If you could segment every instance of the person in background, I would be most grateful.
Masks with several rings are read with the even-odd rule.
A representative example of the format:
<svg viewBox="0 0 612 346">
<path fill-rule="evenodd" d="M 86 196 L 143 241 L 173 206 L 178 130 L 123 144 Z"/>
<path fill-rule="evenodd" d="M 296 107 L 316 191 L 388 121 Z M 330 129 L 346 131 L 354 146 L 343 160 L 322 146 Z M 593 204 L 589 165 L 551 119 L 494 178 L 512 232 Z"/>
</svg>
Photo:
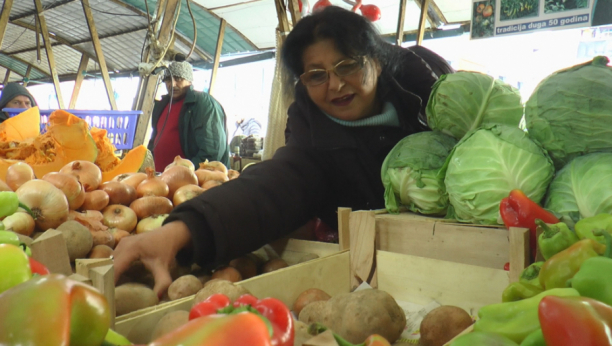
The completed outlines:
<svg viewBox="0 0 612 346">
<path fill-rule="evenodd" d="M 34 98 L 25 87 L 17 83 L 13 82 L 11 83 L 7 83 L 2 90 L 2 93 L 0 97 L 0 123 L 8 119 L 10 114 L 1 111 L 2 109 L 7 108 L 11 108 L 28 109 L 33 107 L 37 105 L 37 104 Z"/>
<path fill-rule="evenodd" d="M 369 21 L 360 15 L 332 5 L 300 20 L 287 37 L 280 54 L 284 65 L 294 78 L 290 86 L 295 86 L 295 100 L 288 110 L 288 144 L 278 149 L 272 159 L 263 161 L 242 172 L 240 177 L 209 190 L 175 208 L 161 227 L 153 231 L 122 239 L 114 253 L 116 281 L 134 260 L 140 260 L 152 273 L 156 282 L 154 290 L 161 295 L 172 282 L 168 267 L 176 260 L 183 264 L 198 263 L 203 269 L 224 264 L 275 240 L 285 237 L 317 217 L 330 227 L 337 230 L 337 207 L 348 207 L 354 210 L 384 209 L 384 189 L 380 173 L 382 163 L 392 148 L 402 139 L 411 134 L 429 130 L 424 110 L 439 73 L 452 73 L 453 69 L 442 58 L 431 52 L 425 60 L 410 50 L 392 45 L 384 40 Z M 437 67 L 438 73 L 434 72 L 432 65 Z"/>
<path fill-rule="evenodd" d="M 162 171 L 178 156 L 191 160 L 197 168 L 204 160 L 219 161 L 229 167 L 229 150 L 227 137 L 226 118 L 225 112 L 219 102 L 210 95 L 193 89 L 193 69 L 191 64 L 179 56 L 169 66 L 165 72 L 163 80 L 168 92 L 160 101 L 156 101 L 152 113 L 152 121 L 153 131 L 148 147 L 153 154 L 156 171 Z"/>
<path fill-rule="evenodd" d="M 261 124 L 254 118 L 250 118 L 245 120 L 245 117 L 237 115 L 235 115 L 235 120 L 236 118 L 235 125 L 236 127 L 233 133 L 232 138 L 238 135 L 242 135 L 247 137 L 252 135 L 255 136 L 261 136 Z"/>
</svg>

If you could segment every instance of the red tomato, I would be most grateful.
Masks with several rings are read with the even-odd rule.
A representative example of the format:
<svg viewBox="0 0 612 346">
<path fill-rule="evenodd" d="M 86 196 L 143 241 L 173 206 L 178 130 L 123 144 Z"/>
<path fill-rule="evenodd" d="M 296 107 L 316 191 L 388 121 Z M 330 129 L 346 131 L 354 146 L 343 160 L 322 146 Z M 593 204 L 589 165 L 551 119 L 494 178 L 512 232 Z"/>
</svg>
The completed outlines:
<svg viewBox="0 0 612 346">
<path fill-rule="evenodd" d="M 320 0 L 316 2 L 312 9 L 312 12 L 314 12 L 318 10 L 321 10 L 328 6 L 330 6 L 332 5 L 330 1 L 328 0 Z"/>
<path fill-rule="evenodd" d="M 362 15 L 368 19 L 372 22 L 374 22 L 380 19 L 381 17 L 381 12 L 380 8 L 375 5 L 370 4 L 368 5 L 362 5 L 360 9 L 361 9 Z"/>
<path fill-rule="evenodd" d="M 493 7 L 491 5 L 487 5 L 489 6 L 486 6 L 482 13 L 484 18 L 490 17 L 493 13 Z"/>
</svg>

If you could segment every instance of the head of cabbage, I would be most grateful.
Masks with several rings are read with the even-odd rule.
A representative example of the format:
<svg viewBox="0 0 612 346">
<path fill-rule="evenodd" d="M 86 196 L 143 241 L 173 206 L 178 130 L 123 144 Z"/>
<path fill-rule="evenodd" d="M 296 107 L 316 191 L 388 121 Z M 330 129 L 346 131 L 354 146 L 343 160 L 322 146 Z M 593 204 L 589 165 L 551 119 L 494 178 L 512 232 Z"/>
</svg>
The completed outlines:
<svg viewBox="0 0 612 346">
<path fill-rule="evenodd" d="M 391 213 L 398 213 L 401 205 L 414 212 L 419 212 L 423 214 L 443 215 L 447 212 L 448 200 L 442 177 L 439 173 L 453 147 L 458 142 L 454 138 L 439 132 L 429 131 L 409 135 L 397 143 L 387 156 L 382 166 L 381 173 L 382 180 L 385 187 L 385 207 Z"/>
<path fill-rule="evenodd" d="M 541 143 L 551 156 L 557 169 L 560 169 L 572 159 L 578 156 L 588 153 L 606 151 L 612 152 L 612 67 L 606 65 L 609 61 L 605 56 L 600 56 L 587 63 L 579 65 L 553 73 L 541 82 L 534 91 L 526 104 L 525 111 L 526 124 L 530 135 Z"/>
<path fill-rule="evenodd" d="M 499 213 L 500 201 L 509 195 L 511 190 L 520 189 L 531 199 L 539 203 L 544 196 L 548 186 L 554 175 L 554 167 L 547 153 L 520 128 L 501 125 L 494 125 L 481 128 L 466 135 L 454 148 L 445 165 L 445 183 L 451 206 L 446 217 L 463 222 L 482 224 L 501 224 Z"/>
<path fill-rule="evenodd" d="M 545 207 L 557 215 L 560 219 L 571 227 L 580 219 L 604 213 L 612 214 L 612 153 L 594 153 L 575 158 L 559 171 L 550 185 L 548 194 L 545 201 Z"/>
<path fill-rule="evenodd" d="M 426 109 L 427 120 L 430 128 L 450 135 L 459 140 L 467 133 L 485 125 L 502 124 L 514 127 L 518 127 L 523 115 L 523 106 L 518 89 L 488 75 L 476 72 L 461 71 L 456 73 L 441 76 L 439 80 L 434 84 Z"/>
</svg>

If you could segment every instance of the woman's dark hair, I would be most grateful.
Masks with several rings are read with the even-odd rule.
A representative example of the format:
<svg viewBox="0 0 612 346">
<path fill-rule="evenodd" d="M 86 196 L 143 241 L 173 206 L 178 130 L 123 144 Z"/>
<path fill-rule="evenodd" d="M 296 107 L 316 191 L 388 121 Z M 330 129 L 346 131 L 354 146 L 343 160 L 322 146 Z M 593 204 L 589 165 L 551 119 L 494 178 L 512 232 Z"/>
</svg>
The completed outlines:
<svg viewBox="0 0 612 346">
<path fill-rule="evenodd" d="M 329 6 L 301 19 L 287 37 L 283 45 L 281 55 L 284 65 L 291 73 L 296 81 L 303 72 L 303 52 L 309 46 L 321 40 L 330 39 L 334 42 L 338 50 L 348 57 L 365 57 L 377 59 L 385 72 L 392 72 L 396 65 L 395 61 L 397 53 L 392 48 L 391 44 L 383 40 L 379 33 L 368 19 L 360 15 L 336 6 Z"/>
</svg>

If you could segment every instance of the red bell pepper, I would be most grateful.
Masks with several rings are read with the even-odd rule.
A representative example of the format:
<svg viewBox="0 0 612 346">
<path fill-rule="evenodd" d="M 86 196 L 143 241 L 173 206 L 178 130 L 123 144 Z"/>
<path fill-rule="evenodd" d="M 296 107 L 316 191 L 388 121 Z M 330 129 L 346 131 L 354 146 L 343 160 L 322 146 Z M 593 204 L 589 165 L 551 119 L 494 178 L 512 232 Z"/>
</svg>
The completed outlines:
<svg viewBox="0 0 612 346">
<path fill-rule="evenodd" d="M 29 262 L 32 274 L 45 275 L 51 274 L 50 273 L 50 271 L 42 264 L 31 257 L 29 257 Z"/>
<path fill-rule="evenodd" d="M 243 312 L 230 315 L 217 314 L 200 317 L 190 321 L 181 327 L 161 337 L 148 345 L 150 346 L 221 346 L 238 345 L 261 346 L 272 346 L 269 331 L 267 326 L 263 319 L 253 313 L 247 312 Z"/>
<path fill-rule="evenodd" d="M 558 218 L 544 209 L 524 194 L 521 190 L 515 189 L 510 192 L 509 196 L 503 199 L 500 204 L 500 214 L 506 228 L 515 227 L 529 228 L 530 232 L 530 247 L 533 259 L 535 258 L 536 246 L 536 225 L 535 220 L 539 219 L 548 224 L 555 224 L 560 222 Z"/>
<path fill-rule="evenodd" d="M 612 307 L 608 305 L 593 299 L 584 297 L 566 297 L 546 296 L 540 301 L 538 312 L 540 322 L 547 346 L 608 346 L 612 345 L 612 337 L 611 333 L 612 321 Z"/>
<path fill-rule="evenodd" d="M 194 306 L 190 312 L 189 319 L 194 319 L 215 314 L 232 314 L 244 311 L 256 312 L 271 328 L 271 346 L 289 346 L 293 345 L 294 339 L 294 333 L 293 318 L 290 310 L 284 303 L 277 299 L 273 298 L 267 298 L 259 300 L 251 295 L 243 295 L 230 306 L 230 299 L 221 294 L 214 294 L 204 301 Z"/>
</svg>

